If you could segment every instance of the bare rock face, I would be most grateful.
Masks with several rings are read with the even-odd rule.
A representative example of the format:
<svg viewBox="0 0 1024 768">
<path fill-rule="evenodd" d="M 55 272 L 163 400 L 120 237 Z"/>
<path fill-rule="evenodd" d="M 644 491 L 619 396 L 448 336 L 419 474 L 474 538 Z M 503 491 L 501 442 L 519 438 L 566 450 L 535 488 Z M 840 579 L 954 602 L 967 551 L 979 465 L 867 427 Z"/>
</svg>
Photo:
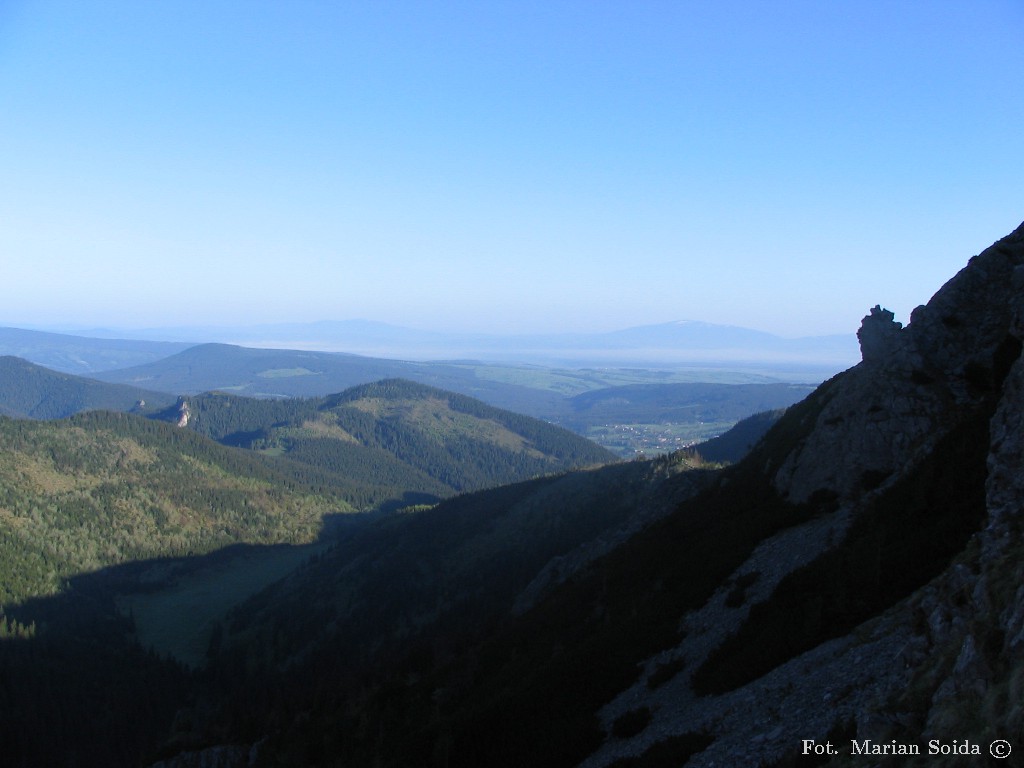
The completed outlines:
<svg viewBox="0 0 1024 768">
<path fill-rule="evenodd" d="M 990 423 L 990 445 L 986 491 L 989 522 L 987 533 L 988 557 L 995 557 L 997 549 L 1003 549 L 1011 539 L 1019 537 L 1024 509 L 1021 502 L 1024 498 L 1024 358 L 1017 358 L 1005 380 L 999 405 Z M 1020 342 L 1024 342 L 1024 267 L 1019 267 L 1013 272 L 1012 283 L 1015 292 L 1010 334 Z"/>
<path fill-rule="evenodd" d="M 1003 706 L 1001 687 L 1021 673 L 1024 650 L 1024 564 L 1020 557 L 1024 546 L 1024 357 L 1018 357 L 1001 383 L 998 404 L 989 423 L 990 439 L 985 487 L 987 518 L 984 529 L 977 534 L 977 546 L 964 564 L 949 571 L 924 590 L 923 602 L 932 608 L 927 635 L 931 662 L 923 663 L 921 678 L 934 676 L 937 683 L 929 703 L 924 738 L 939 738 L 978 711 L 992 713 L 988 726 L 993 734 L 1012 733 L 1021 726 L 1016 712 Z M 1009 282 L 1013 292 L 1010 301 L 1009 346 L 1024 341 L 1024 267 L 1016 267 Z M 935 657 L 955 659 L 950 671 L 935 675 Z"/>
<path fill-rule="evenodd" d="M 176 424 L 179 428 L 183 428 L 187 426 L 191 417 L 191 411 L 188 402 L 183 398 L 179 400 L 177 412 L 178 416 Z"/>
<path fill-rule="evenodd" d="M 820 396 L 824 403 L 807 435 L 774 471 L 774 485 L 783 497 L 795 502 L 807 501 L 815 492 L 827 492 L 849 502 L 893 479 L 927 453 L 957 422 L 989 408 L 1010 367 L 1020 353 L 1020 339 L 1012 334 L 1021 288 L 1015 286 L 1015 274 L 1024 264 L 1024 225 L 974 258 L 924 306 L 916 308 L 906 329 L 894 321 L 892 313 L 876 305 L 865 319 L 858 334 L 864 361 L 822 387 Z"/>
<path fill-rule="evenodd" d="M 1002 639 L 1001 656 L 1020 660 L 1024 645 L 1024 565 L 1020 558 L 1024 536 L 1024 355 L 1014 362 L 1002 385 L 999 404 L 990 422 L 990 444 L 987 462 L 986 495 L 987 523 L 980 535 L 979 573 L 971 601 L 964 609 L 973 620 L 974 627 L 983 626 L 995 631 Z M 1024 266 L 1014 270 L 1010 283 L 1014 292 L 1011 308 L 1010 334 L 1019 344 L 1024 341 Z M 990 685 L 999 681 L 990 669 L 987 674 L 974 674 L 970 680 L 977 685 L 979 680 Z M 963 686 L 965 677 L 959 665 L 952 671 L 951 680 L 958 688 Z M 981 639 L 967 633 L 963 641 L 963 648 L 981 643 Z"/>
</svg>

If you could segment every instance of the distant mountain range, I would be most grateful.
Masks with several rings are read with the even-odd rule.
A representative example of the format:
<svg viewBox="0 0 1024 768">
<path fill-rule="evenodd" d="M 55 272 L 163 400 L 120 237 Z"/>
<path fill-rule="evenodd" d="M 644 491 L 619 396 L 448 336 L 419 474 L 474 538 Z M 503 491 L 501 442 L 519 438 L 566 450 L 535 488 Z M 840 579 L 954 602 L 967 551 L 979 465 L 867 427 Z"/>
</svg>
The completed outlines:
<svg viewBox="0 0 1024 768">
<path fill-rule="evenodd" d="M 162 341 L 140 340 L 122 337 L 117 339 L 82 336 L 6 327 L 0 327 L 0 355 L 19 357 L 57 371 L 82 375 L 99 371 L 138 365 L 163 358 L 186 349 L 195 344 L 178 341 Z"/>
<path fill-rule="evenodd" d="M 692 321 L 682 321 L 634 327 L 611 332 L 502 335 L 424 331 L 372 321 L 352 320 L 305 323 L 287 323 L 232 327 L 202 326 L 133 330 L 92 329 L 79 332 L 95 339 L 140 339 L 163 342 L 215 342 L 262 347 L 329 351 L 412 360 L 450 360 L 467 359 L 570 366 L 617 365 L 674 366 L 688 364 L 717 365 L 768 365 L 790 367 L 808 367 L 836 372 L 857 363 L 859 356 L 855 335 L 849 334 L 788 338 L 740 327 Z"/>
</svg>

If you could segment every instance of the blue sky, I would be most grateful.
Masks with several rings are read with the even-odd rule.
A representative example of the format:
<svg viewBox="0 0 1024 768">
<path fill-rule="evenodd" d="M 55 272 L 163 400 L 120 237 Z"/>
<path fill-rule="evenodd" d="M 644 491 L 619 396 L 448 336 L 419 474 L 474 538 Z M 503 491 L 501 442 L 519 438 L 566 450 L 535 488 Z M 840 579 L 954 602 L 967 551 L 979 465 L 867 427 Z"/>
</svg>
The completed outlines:
<svg viewBox="0 0 1024 768">
<path fill-rule="evenodd" d="M 881 302 L 903 320 L 973 255 L 1024 221 L 1024 4 L 1016 0 L 697 2 L 191 2 L 2 0 L 0 15 L 0 325 L 71 328 L 250 323 L 364 318 L 429 329 L 501 332 L 596 331 L 683 319 L 745 326 L 787 335 L 853 332 L 870 306 Z"/>
</svg>

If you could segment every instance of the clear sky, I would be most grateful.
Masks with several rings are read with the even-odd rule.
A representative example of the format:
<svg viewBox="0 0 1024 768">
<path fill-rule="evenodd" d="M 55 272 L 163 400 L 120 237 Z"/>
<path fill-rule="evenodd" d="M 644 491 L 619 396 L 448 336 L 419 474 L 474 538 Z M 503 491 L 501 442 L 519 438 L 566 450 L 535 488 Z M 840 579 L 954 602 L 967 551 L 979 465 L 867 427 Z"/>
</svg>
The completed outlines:
<svg viewBox="0 0 1024 768">
<path fill-rule="evenodd" d="M 901 321 L 979 251 L 1024 221 L 1024 4 L 1020 0 L 608 1 L 435 1 L 0 0 L 0 325 L 58 327 L 195 325 L 366 318 L 426 329 L 512 332 L 604 330 L 683 319 L 740 325 L 787 335 L 852 332 L 874 303 L 890 307 Z"/>
</svg>

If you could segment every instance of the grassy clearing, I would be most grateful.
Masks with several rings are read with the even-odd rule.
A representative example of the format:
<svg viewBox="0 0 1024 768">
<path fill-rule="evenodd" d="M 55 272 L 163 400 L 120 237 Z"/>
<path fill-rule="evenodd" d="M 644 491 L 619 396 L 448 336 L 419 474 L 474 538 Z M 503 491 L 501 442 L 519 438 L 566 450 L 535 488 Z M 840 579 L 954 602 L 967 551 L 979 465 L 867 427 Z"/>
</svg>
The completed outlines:
<svg viewBox="0 0 1024 768">
<path fill-rule="evenodd" d="M 125 595 L 119 598 L 119 605 L 123 613 L 134 616 L 137 638 L 142 646 L 170 656 L 191 667 L 199 667 L 205 664 L 211 636 L 216 625 L 237 604 L 293 571 L 310 557 L 326 548 L 326 544 L 318 543 L 309 545 L 244 548 L 233 554 L 204 561 L 164 589 L 144 594 Z"/>
<path fill-rule="evenodd" d="M 279 378 L 290 378 L 299 376 L 318 375 L 317 372 L 305 368 L 298 367 L 294 368 L 289 368 L 269 369 L 256 374 L 260 378 L 272 379 Z"/>
</svg>

